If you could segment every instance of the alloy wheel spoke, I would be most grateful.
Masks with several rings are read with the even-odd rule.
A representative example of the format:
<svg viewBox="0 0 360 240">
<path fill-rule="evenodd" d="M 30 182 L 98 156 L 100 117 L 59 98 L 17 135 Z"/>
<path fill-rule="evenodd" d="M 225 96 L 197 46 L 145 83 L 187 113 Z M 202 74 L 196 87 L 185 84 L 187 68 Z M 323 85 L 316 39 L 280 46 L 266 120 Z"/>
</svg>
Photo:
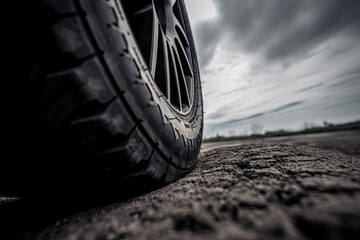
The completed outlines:
<svg viewBox="0 0 360 240">
<path fill-rule="evenodd" d="M 176 4 L 177 0 L 170 0 L 171 4 L 171 6 L 174 6 Z"/>
<path fill-rule="evenodd" d="M 174 51 L 172 47 L 170 46 L 169 52 L 170 54 L 170 61 L 173 68 L 173 70 L 174 78 L 170 81 L 172 82 L 172 86 L 176 88 L 176 92 L 175 90 L 177 96 L 172 96 L 172 100 L 178 103 L 179 110 L 182 111 L 182 106 L 181 93 L 179 83 L 179 79 L 176 63 Z M 174 97 L 177 97 L 177 99 L 174 99 Z"/>
<path fill-rule="evenodd" d="M 153 6 L 150 2 L 149 4 L 139 9 L 134 12 L 134 15 L 140 15 L 148 12 L 152 10 L 153 8 Z"/>
<path fill-rule="evenodd" d="M 175 26 L 177 34 L 179 38 L 180 39 L 186 43 L 182 43 L 185 44 L 187 46 L 189 46 L 189 41 L 186 33 L 178 19 L 174 16 Z"/>
<path fill-rule="evenodd" d="M 190 100 L 188 88 L 185 74 L 182 66 L 180 57 L 178 52 L 176 48 L 174 48 L 175 55 L 178 65 L 177 63 L 178 72 L 180 72 L 180 76 L 179 77 L 178 75 L 179 85 L 181 88 L 180 90 L 182 94 L 182 104 L 186 104 L 188 105 L 190 104 Z M 181 91 L 182 90 L 184 91 Z"/>
<path fill-rule="evenodd" d="M 162 41 L 163 39 L 163 43 L 164 59 L 165 68 L 166 90 L 166 95 L 168 100 L 170 101 L 171 95 L 171 79 L 169 61 L 168 44 L 168 43 L 165 36 L 163 36 Z"/>
<path fill-rule="evenodd" d="M 175 39 L 175 46 L 179 54 L 179 58 L 181 55 L 181 58 L 180 59 L 184 61 L 181 61 L 186 69 L 191 76 L 193 76 L 192 68 L 187 54 L 186 51 L 183 46 L 179 41 Z"/>
<path fill-rule="evenodd" d="M 157 20 L 155 12 L 154 13 L 153 21 L 152 40 L 151 52 L 150 57 L 151 55 L 150 64 L 150 70 L 153 77 L 155 76 L 156 66 L 157 61 L 158 57 L 159 36 L 159 29 L 160 29 L 158 20 Z"/>
</svg>

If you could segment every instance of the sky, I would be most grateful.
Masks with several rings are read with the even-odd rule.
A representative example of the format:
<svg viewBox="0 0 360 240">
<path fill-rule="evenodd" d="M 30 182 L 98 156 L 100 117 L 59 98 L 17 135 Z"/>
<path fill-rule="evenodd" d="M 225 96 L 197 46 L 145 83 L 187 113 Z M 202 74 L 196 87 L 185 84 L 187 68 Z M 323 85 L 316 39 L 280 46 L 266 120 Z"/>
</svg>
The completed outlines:
<svg viewBox="0 0 360 240">
<path fill-rule="evenodd" d="M 235 135 L 252 134 L 252 124 L 263 125 L 263 131 L 282 129 L 295 130 L 303 128 L 306 122 L 319 125 L 326 121 L 334 123 L 343 123 L 360 120 L 360 1 L 355 0 L 210 0 L 185 0 L 195 41 L 203 84 L 205 115 L 204 136 L 209 137 L 217 135 Z"/>
</svg>

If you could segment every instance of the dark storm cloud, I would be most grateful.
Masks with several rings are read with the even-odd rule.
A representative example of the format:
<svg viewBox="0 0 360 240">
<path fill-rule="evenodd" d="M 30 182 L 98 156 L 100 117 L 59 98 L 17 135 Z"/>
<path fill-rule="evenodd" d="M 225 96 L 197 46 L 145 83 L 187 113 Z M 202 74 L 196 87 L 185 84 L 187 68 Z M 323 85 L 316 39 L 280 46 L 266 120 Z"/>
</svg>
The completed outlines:
<svg viewBox="0 0 360 240">
<path fill-rule="evenodd" d="M 328 89 L 336 89 L 340 87 L 341 86 L 349 84 L 357 85 L 359 89 L 360 70 L 355 70 L 339 75 L 341 76 L 337 76 L 340 80 L 341 78 L 341 82 L 338 82 L 327 86 Z"/>
<path fill-rule="evenodd" d="M 315 84 L 311 86 L 307 87 L 297 90 L 297 92 L 305 92 L 319 87 L 323 86 L 323 83 L 317 83 L 319 84 Z"/>
<path fill-rule="evenodd" d="M 292 102 L 284 105 L 275 109 L 270 111 L 269 113 L 274 113 L 282 111 L 293 107 L 301 104 L 305 102 L 303 101 L 295 101 L 297 102 Z"/>
<path fill-rule="evenodd" d="M 196 35 L 201 65 L 204 66 L 212 59 L 215 50 L 220 44 L 228 50 L 260 54 L 262 58 L 269 60 L 275 60 L 291 58 L 305 53 L 325 40 L 330 38 L 338 34 L 349 35 L 357 38 L 360 34 L 360 1 L 356 0 L 275 0 L 269 1 L 263 0 L 213 0 L 218 11 L 218 18 L 200 23 L 195 30 Z"/>
<path fill-rule="evenodd" d="M 252 119 L 260 117 L 264 115 L 266 113 L 256 113 L 258 114 L 254 114 L 248 117 L 234 119 L 229 121 L 224 122 L 223 125 L 236 123 L 241 122 L 243 121 Z"/>
<path fill-rule="evenodd" d="M 210 61 L 213 56 L 215 49 L 219 43 L 221 38 L 221 29 L 220 29 L 216 26 L 219 25 L 219 21 L 208 21 L 204 22 L 198 26 L 195 32 L 197 37 L 197 51 L 200 53 L 198 54 L 200 65 L 204 66 Z"/>
</svg>

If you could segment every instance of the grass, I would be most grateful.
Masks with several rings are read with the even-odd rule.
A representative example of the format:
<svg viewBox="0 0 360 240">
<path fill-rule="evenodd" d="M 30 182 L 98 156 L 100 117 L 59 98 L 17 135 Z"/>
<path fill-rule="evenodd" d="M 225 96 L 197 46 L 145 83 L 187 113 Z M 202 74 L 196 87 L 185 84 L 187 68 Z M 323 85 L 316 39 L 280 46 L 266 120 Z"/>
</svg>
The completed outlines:
<svg viewBox="0 0 360 240">
<path fill-rule="evenodd" d="M 356 121 L 356 122 L 349 123 L 336 125 L 331 124 L 325 125 L 327 126 L 315 127 L 305 128 L 305 129 L 298 131 L 288 131 L 282 130 L 266 132 L 265 134 L 254 134 L 246 136 L 232 136 L 230 137 L 220 136 L 209 138 L 203 140 L 204 143 L 209 142 L 233 141 L 238 140 L 244 140 L 262 138 L 276 137 L 287 136 L 297 135 L 304 134 L 320 133 L 325 132 L 331 132 L 340 131 L 353 130 L 360 129 L 360 121 Z"/>
</svg>

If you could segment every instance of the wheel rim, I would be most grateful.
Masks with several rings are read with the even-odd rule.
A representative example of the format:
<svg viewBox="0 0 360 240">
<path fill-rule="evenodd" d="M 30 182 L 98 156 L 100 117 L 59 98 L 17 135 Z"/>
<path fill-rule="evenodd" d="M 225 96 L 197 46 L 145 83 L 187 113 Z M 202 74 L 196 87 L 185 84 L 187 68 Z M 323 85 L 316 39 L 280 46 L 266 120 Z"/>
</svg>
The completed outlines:
<svg viewBox="0 0 360 240">
<path fill-rule="evenodd" d="M 191 110 L 194 97 L 194 76 L 189 39 L 187 33 L 182 10 L 179 0 L 146 0 L 136 1 L 136 5 L 130 1 L 123 0 L 122 2 L 137 42 L 147 65 L 148 69 L 160 91 L 171 107 L 181 114 L 186 114 Z"/>
</svg>

